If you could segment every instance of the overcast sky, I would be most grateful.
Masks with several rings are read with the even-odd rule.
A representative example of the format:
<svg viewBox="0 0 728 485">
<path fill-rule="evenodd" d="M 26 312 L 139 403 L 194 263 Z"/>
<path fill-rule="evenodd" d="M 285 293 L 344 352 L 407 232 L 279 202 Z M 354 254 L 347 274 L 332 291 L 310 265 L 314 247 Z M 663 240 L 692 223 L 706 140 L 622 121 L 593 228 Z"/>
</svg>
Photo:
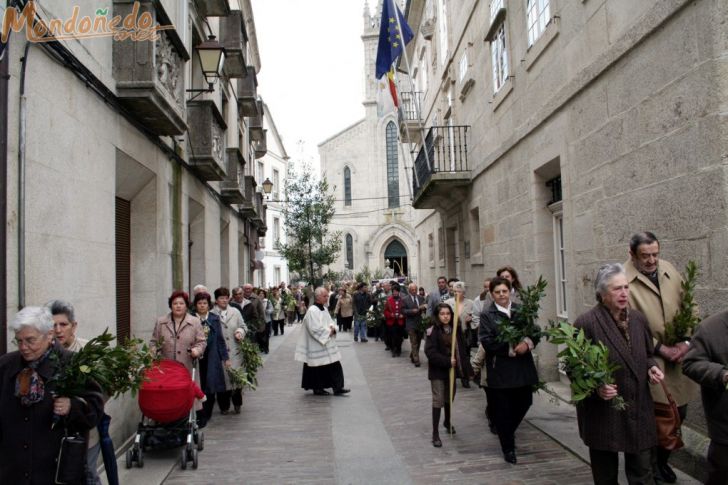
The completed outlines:
<svg viewBox="0 0 728 485">
<path fill-rule="evenodd" d="M 253 11 L 261 60 L 258 91 L 268 105 L 286 149 L 294 162 L 301 159 L 300 139 L 305 147 L 305 158 L 313 159 L 318 168 L 318 144 L 363 117 L 363 47 L 362 43 L 364 0 L 253 0 Z"/>
</svg>

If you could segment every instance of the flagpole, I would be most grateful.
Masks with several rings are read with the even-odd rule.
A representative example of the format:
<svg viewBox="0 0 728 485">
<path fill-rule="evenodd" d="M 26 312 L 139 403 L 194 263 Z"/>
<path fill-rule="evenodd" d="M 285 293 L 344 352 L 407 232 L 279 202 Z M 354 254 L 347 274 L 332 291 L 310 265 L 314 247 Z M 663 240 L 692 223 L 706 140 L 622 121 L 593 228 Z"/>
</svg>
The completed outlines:
<svg viewBox="0 0 728 485">
<path fill-rule="evenodd" d="M 429 151 L 426 145 L 426 137 L 420 105 L 416 101 L 415 93 L 412 82 L 412 72 L 407 51 L 407 47 L 405 43 L 402 47 L 403 56 L 406 64 L 408 77 L 410 81 L 410 94 L 411 92 L 413 102 L 415 102 L 415 106 L 420 132 L 422 139 L 422 144 L 428 169 L 428 171 L 432 172 L 432 165 L 429 156 Z M 400 34 L 403 32 L 400 19 L 400 11 L 398 6 L 394 4 L 394 0 L 383 0 L 391 2 L 395 8 L 394 12 Z M 409 140 L 410 138 L 409 130 L 405 122 L 405 129 Z M 416 172 L 416 167 L 414 171 Z"/>
<path fill-rule="evenodd" d="M 455 359 L 458 324 L 459 306 L 458 296 L 456 292 L 455 297 L 455 305 L 454 319 L 452 328 L 451 351 L 451 364 L 453 359 Z M 454 395 L 455 375 L 455 367 L 451 366 L 449 376 L 449 407 L 450 411 L 449 430 L 450 435 L 453 435 L 452 419 Z"/>
</svg>

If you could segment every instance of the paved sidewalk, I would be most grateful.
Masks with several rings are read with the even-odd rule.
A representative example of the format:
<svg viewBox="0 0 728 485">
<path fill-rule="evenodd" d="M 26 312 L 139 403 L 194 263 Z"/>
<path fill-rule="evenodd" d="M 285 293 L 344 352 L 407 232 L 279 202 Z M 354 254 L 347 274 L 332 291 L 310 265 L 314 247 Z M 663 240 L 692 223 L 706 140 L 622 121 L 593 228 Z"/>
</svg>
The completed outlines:
<svg viewBox="0 0 728 485">
<path fill-rule="evenodd" d="M 215 416 L 206 430 L 206 449 L 200 456 L 200 469 L 182 471 L 176 464 L 164 484 L 236 483 L 399 484 L 417 483 L 556 484 L 591 484 L 589 468 L 584 462 L 530 425 L 524 423 L 517 434 L 519 465 L 513 466 L 503 462 L 497 438 L 488 432 L 483 416 L 484 398 L 480 388 L 458 389 L 453 421 L 459 433 L 452 437 L 442 434 L 444 447 L 436 450 L 431 444 L 431 400 L 425 366 L 415 369 L 405 357 L 393 359 L 380 342 L 353 343 L 348 333 L 338 335 L 346 381 L 353 393 L 344 397 L 317 397 L 300 389 L 301 365 L 292 360 L 298 329 L 287 333 L 279 347 L 271 353 L 261 374 L 259 390 L 247 394 L 242 414 L 238 416 Z"/>
<path fill-rule="evenodd" d="M 534 397 L 534 405 L 516 435 L 518 464 L 514 466 L 503 461 L 497 437 L 488 432 L 484 417 L 484 392 L 474 385 L 470 389 L 458 388 L 453 411 L 453 421 L 458 433 L 451 437 L 442 429 L 443 448 L 437 449 L 431 446 L 431 398 L 426 364 L 417 369 L 408 362 L 406 344 L 401 358 L 392 358 L 381 342 L 353 343 L 351 333 L 339 334 L 346 384 L 353 392 L 346 396 L 314 396 L 300 388 L 301 364 L 293 361 L 293 354 L 300 327 L 287 327 L 285 336 L 271 338 L 271 350 L 260 373 L 258 390 L 246 393 L 242 414 L 227 416 L 216 415 L 205 430 L 206 446 L 200 457 L 198 470 L 180 470 L 177 452 L 159 455 L 147 454 L 145 469 L 123 470 L 122 483 L 167 484 L 371 484 L 437 484 L 441 483 L 488 484 L 591 484 L 591 474 L 578 433 L 572 407 L 564 402 L 557 406 L 543 393 Z"/>
</svg>

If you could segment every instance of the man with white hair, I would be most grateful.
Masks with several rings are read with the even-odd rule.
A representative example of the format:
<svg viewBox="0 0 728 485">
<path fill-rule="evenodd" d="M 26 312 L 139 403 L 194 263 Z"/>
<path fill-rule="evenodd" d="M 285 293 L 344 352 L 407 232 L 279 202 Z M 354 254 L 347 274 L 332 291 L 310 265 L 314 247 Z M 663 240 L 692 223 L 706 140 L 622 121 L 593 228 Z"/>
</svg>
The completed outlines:
<svg viewBox="0 0 728 485">
<path fill-rule="evenodd" d="M 326 388 L 332 388 L 335 395 L 341 395 L 351 392 L 344 387 L 344 379 L 343 370 L 340 362 L 341 355 L 336 344 L 336 327 L 325 305 L 328 303 L 329 292 L 325 287 L 318 287 L 314 293 L 314 304 L 308 310 L 303 320 L 303 327 L 297 345 L 295 353 L 295 360 L 303 363 L 302 388 L 306 390 L 312 389 L 315 395 L 330 395 Z"/>
</svg>

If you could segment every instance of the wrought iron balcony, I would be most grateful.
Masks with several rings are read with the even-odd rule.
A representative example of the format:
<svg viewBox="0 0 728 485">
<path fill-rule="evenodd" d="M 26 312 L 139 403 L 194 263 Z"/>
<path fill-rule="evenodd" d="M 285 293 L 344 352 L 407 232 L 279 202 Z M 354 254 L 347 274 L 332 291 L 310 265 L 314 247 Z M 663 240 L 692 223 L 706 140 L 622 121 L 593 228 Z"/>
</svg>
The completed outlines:
<svg viewBox="0 0 728 485">
<path fill-rule="evenodd" d="M 433 126 L 428 129 L 425 138 L 425 143 L 421 145 L 413 166 L 413 190 L 414 198 L 413 207 L 420 209 L 436 209 L 446 207 L 459 197 L 456 189 L 469 186 L 471 182 L 470 171 L 467 154 L 467 133 L 470 126 Z"/>
<path fill-rule="evenodd" d="M 263 193 L 257 193 L 255 199 L 256 212 L 254 216 L 251 217 L 251 222 L 256 228 L 259 236 L 263 237 L 266 233 L 267 229 L 266 222 L 266 210 L 267 208 L 265 204 L 264 197 Z"/>
<path fill-rule="evenodd" d="M 159 38 L 154 41 L 135 42 L 131 39 L 112 42 L 112 67 L 116 85 L 117 95 L 128 110 L 136 115 L 149 130 L 158 135 L 181 135 L 186 129 L 184 79 L 185 63 L 190 57 L 177 31 L 173 29 L 159 32 Z M 160 1 L 143 0 L 139 4 L 139 14 L 150 12 L 155 23 L 166 25 L 172 24 Z M 123 18 L 132 13 L 135 2 L 128 0 L 113 0 L 113 15 Z"/>
<path fill-rule="evenodd" d="M 401 138 L 404 142 L 409 143 L 421 144 L 422 138 L 422 106 L 423 92 L 404 92 L 400 93 L 401 98 L 399 109 L 399 125 Z"/>
<path fill-rule="evenodd" d="M 257 93 L 257 79 L 254 66 L 247 66 L 245 72 L 245 76 L 238 79 L 237 99 L 239 108 L 240 116 L 252 117 L 258 115 L 258 107 L 257 102 L 258 98 Z"/>
<path fill-rule="evenodd" d="M 248 40 L 244 25 L 243 13 L 239 10 L 232 10 L 228 16 L 220 18 L 220 37 L 222 46 L 225 48 L 225 58 L 224 69 L 229 78 L 241 78 L 247 76 L 247 69 L 245 57 L 247 42 Z"/>
<path fill-rule="evenodd" d="M 227 175 L 220 185 L 222 199 L 229 204 L 242 204 L 245 200 L 245 186 L 243 173 L 245 161 L 239 148 L 226 148 L 227 168 Z"/>
<path fill-rule="evenodd" d="M 225 136 L 226 124 L 215 103 L 210 100 L 191 101 L 187 104 L 188 118 L 190 122 L 190 144 L 191 148 L 190 159 L 190 164 L 193 170 L 206 180 L 223 180 L 227 172 L 227 165 L 225 155 Z"/>
</svg>

